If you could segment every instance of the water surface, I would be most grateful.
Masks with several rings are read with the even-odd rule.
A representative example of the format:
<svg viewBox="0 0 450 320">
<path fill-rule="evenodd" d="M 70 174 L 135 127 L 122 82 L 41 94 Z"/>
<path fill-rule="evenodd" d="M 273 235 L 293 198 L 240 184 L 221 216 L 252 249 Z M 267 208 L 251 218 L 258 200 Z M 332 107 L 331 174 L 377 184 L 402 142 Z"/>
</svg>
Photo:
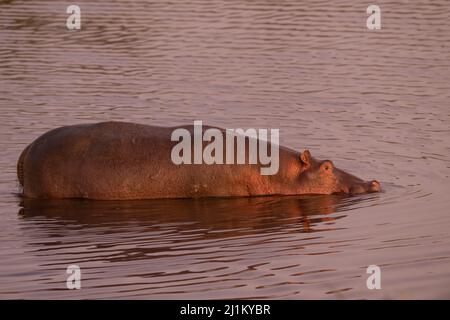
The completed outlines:
<svg viewBox="0 0 450 320">
<path fill-rule="evenodd" d="M 0 173 L 0 298 L 140 298 L 151 299 L 266 298 L 270 299 L 341 298 L 450 298 L 450 77 L 450 9 L 447 1 L 376 1 L 382 11 L 382 30 L 370 31 L 365 27 L 367 2 L 345 0 L 333 5 L 328 1 L 217 0 L 149 1 L 78 1 L 82 11 L 82 31 L 68 31 L 65 26 L 67 2 L 61 1 L 0 1 Z M 113 120 L 162 125 L 190 124 L 195 120 L 227 128 L 279 128 L 282 144 L 298 150 L 309 148 L 314 156 L 332 159 L 336 165 L 363 178 L 381 180 L 385 192 L 354 197 L 268 197 L 249 199 L 227 199 L 113 202 L 24 200 L 17 196 L 16 160 L 25 146 L 47 130 L 63 125 Z M 66 290 L 66 269 L 71 263 L 82 267 L 82 290 Z M 382 290 L 368 290 L 366 267 L 377 264 L 382 270 Z"/>
</svg>

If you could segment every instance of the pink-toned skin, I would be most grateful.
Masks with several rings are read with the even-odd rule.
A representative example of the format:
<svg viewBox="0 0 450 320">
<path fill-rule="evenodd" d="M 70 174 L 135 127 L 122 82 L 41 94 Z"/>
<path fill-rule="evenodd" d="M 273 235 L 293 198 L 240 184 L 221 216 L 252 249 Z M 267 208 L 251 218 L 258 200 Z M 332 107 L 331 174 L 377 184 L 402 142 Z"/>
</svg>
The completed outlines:
<svg viewBox="0 0 450 320">
<path fill-rule="evenodd" d="M 29 198 L 81 198 L 103 200 L 119 200 L 165 198 L 220 197 L 274 195 L 329 194 L 338 193 L 355 194 L 381 191 L 380 183 L 374 180 L 367 182 L 339 169 L 329 160 L 323 161 L 313 158 L 307 149 L 300 153 L 288 148 L 280 147 L 279 154 L 279 172 L 274 175 L 260 175 L 261 164 L 217 164 L 175 165 L 171 159 L 171 149 L 177 142 L 171 141 L 171 133 L 178 127 L 162 127 L 120 122 L 105 122 L 103 123 L 68 126 L 55 129 L 44 134 L 31 143 L 21 154 L 17 165 L 18 177 L 23 189 L 23 196 Z M 193 125 L 181 127 L 193 132 Z M 204 125 L 203 130 L 211 128 Z"/>
</svg>

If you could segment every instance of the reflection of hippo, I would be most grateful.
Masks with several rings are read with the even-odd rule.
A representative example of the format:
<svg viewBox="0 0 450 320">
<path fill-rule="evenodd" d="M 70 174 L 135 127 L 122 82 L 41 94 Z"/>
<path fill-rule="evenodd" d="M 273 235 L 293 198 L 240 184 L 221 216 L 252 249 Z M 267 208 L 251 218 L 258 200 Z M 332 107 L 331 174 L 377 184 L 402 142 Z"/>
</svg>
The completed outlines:
<svg viewBox="0 0 450 320">
<path fill-rule="evenodd" d="M 272 196 L 262 197 L 211 198 L 193 199 L 173 199 L 169 201 L 162 199 L 124 201 L 93 201 L 73 199 L 22 199 L 19 215 L 23 218 L 45 217 L 51 221 L 51 227 L 61 226 L 51 231 L 59 230 L 64 234 L 64 227 L 73 228 L 74 223 L 83 225 L 83 229 L 100 227 L 105 231 L 111 226 L 110 232 L 116 232 L 118 226 L 126 226 L 127 231 L 134 232 L 144 230 L 130 226 L 146 227 L 145 231 L 157 229 L 162 225 L 171 226 L 182 232 L 201 235 L 202 238 L 227 237 L 242 236 L 246 234 L 261 234 L 266 232 L 271 233 L 278 229 L 285 230 L 289 227 L 293 227 L 300 232 L 324 231 L 334 229 L 330 222 L 346 217 L 345 211 L 365 199 L 358 197 L 350 198 L 344 195 L 327 195 L 317 196 L 299 195 L 301 196 L 283 197 Z M 338 212 L 342 214 L 329 216 Z"/>
<path fill-rule="evenodd" d="M 176 128 L 159 127 L 119 122 L 107 122 L 105 123 L 68 126 L 49 131 L 37 139 L 22 152 L 18 162 L 18 177 L 23 189 L 24 196 L 31 198 L 81 198 L 110 200 L 135 199 L 243 196 L 347 193 L 351 194 L 380 191 L 380 185 L 377 181 L 367 182 L 334 167 L 333 163 L 328 160 L 322 161 L 312 158 L 308 150 L 301 153 L 281 146 L 279 152 L 279 172 L 274 175 L 260 175 L 261 164 L 227 164 L 175 165 L 171 159 L 171 151 L 176 142 L 171 141 L 171 134 Z M 193 133 L 193 125 L 184 127 Z"/>
</svg>

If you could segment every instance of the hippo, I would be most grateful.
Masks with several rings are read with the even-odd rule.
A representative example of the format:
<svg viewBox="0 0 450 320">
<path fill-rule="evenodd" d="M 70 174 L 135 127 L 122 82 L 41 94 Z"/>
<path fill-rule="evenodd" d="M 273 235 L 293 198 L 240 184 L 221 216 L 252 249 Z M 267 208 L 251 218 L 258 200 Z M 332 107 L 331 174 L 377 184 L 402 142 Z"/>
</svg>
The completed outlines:
<svg viewBox="0 0 450 320">
<path fill-rule="evenodd" d="M 331 160 L 320 160 L 313 157 L 309 150 L 298 152 L 286 147 L 279 146 L 279 169 L 276 174 L 262 175 L 260 169 L 263 164 L 177 164 L 172 161 L 171 154 L 173 147 L 178 143 L 170 138 L 174 130 L 182 128 L 194 134 L 194 126 L 164 127 L 123 122 L 110 121 L 100 123 L 65 126 L 48 131 L 39 137 L 24 149 L 19 158 L 17 165 L 18 180 L 22 188 L 22 196 L 26 198 L 60 199 L 127 200 L 169 198 L 232 197 L 241 197 L 275 195 L 329 194 L 357 194 L 381 191 L 380 183 L 375 180 L 368 182 L 337 168 Z M 213 128 L 225 132 L 222 128 L 204 126 L 203 130 Z"/>
</svg>

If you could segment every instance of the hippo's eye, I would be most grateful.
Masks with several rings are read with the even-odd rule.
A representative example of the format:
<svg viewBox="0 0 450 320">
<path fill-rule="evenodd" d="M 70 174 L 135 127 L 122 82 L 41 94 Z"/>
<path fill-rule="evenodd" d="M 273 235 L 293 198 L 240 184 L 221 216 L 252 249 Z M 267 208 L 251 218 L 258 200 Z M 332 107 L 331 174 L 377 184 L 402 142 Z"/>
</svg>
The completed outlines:
<svg viewBox="0 0 450 320">
<path fill-rule="evenodd" d="M 328 161 L 324 161 L 321 166 L 322 170 L 326 171 L 324 172 L 329 172 L 333 169 L 333 165 L 332 162 L 327 160 Z"/>
</svg>

